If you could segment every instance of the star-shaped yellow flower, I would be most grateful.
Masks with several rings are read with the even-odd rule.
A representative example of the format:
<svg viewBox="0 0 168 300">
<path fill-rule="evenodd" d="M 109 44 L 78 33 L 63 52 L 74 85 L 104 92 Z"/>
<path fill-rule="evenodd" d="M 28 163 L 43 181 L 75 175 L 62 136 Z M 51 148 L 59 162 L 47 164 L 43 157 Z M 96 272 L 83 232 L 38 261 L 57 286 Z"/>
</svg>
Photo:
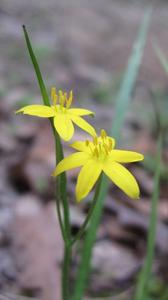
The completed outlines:
<svg viewBox="0 0 168 300">
<path fill-rule="evenodd" d="M 78 176 L 76 188 L 76 197 L 78 202 L 88 195 L 88 194 L 93 187 L 102 172 L 103 172 L 124 192 L 131 198 L 135 199 L 139 198 L 140 193 L 138 184 L 132 174 L 123 166 L 119 163 L 129 163 L 143 160 L 144 156 L 141 154 L 136 152 L 120 150 L 114 149 L 115 145 L 115 140 L 106 134 L 105 130 L 101 130 L 101 135 L 98 137 L 94 137 L 92 141 L 87 140 L 85 141 L 77 141 L 72 144 L 71 147 L 79 151 L 63 159 L 57 166 L 52 176 L 56 176 L 63 172 L 74 168 L 83 166 Z"/>
<path fill-rule="evenodd" d="M 74 128 L 73 123 L 74 123 L 92 136 L 96 136 L 95 129 L 80 116 L 91 115 L 95 114 L 91 111 L 86 109 L 76 108 L 70 108 L 73 98 L 73 93 L 71 90 L 68 98 L 67 93 L 63 93 L 60 89 L 57 95 L 56 90 L 54 87 L 51 90 L 51 97 L 53 105 L 49 106 L 41 105 L 29 105 L 24 107 L 20 109 L 15 113 L 23 112 L 23 114 L 47 118 L 54 117 L 54 125 L 58 133 L 64 141 L 68 141 L 71 139 L 74 133 Z"/>
</svg>

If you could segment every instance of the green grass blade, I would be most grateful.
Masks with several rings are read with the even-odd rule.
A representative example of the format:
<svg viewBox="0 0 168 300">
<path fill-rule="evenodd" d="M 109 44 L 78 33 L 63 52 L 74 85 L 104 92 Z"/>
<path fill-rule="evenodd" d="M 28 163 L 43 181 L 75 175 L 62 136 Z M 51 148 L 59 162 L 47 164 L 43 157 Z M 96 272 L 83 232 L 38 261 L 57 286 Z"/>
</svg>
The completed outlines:
<svg viewBox="0 0 168 300">
<path fill-rule="evenodd" d="M 150 18 L 151 13 L 150 9 L 146 14 L 139 33 L 138 38 L 134 45 L 132 55 L 131 55 L 129 60 L 127 69 L 123 80 L 122 85 L 117 98 L 116 107 L 111 131 L 111 135 L 118 139 L 121 134 L 121 130 L 125 117 L 126 113 L 128 110 L 130 104 L 131 96 L 133 89 L 135 85 L 138 73 L 142 58 L 144 48 L 146 40 L 148 26 Z"/>
<path fill-rule="evenodd" d="M 139 278 L 136 291 L 135 300 L 147 300 L 148 298 L 148 290 L 150 278 L 152 270 L 152 266 L 154 257 L 155 239 L 156 235 L 157 217 L 158 206 L 159 196 L 160 187 L 161 167 L 161 161 L 163 142 L 163 135 L 161 131 L 158 140 L 157 146 L 156 163 L 154 181 L 154 188 L 152 196 L 152 202 L 150 220 L 149 228 L 149 232 L 147 246 L 147 252 L 145 262 Z"/>
<path fill-rule="evenodd" d="M 135 43 L 125 74 L 116 102 L 116 112 L 115 117 L 113 121 L 111 130 L 111 134 L 118 139 L 121 134 L 121 128 L 125 118 L 128 109 L 130 104 L 131 96 L 133 90 L 140 66 L 148 29 L 149 22 L 150 20 L 151 10 L 146 13 L 138 35 L 137 41 Z M 89 273 L 92 251 L 96 237 L 97 230 L 99 225 L 102 213 L 104 202 L 104 200 L 106 197 L 108 189 L 108 183 L 107 179 L 103 175 L 102 179 L 99 196 L 98 197 L 97 204 L 93 213 L 90 223 L 90 225 L 85 238 L 83 251 L 75 285 L 74 293 L 71 300 L 81 300 L 86 286 Z"/>
<path fill-rule="evenodd" d="M 168 74 L 168 61 L 161 49 L 158 45 L 157 43 L 153 43 L 153 46 L 156 54 L 162 66 L 167 74 Z"/>
<path fill-rule="evenodd" d="M 50 104 L 47 92 L 42 76 L 38 63 L 33 50 L 31 44 L 27 31 L 25 25 L 23 25 L 23 30 L 26 42 L 30 57 L 34 67 L 34 71 L 35 70 L 39 85 L 43 99 L 44 104 L 50 106 Z"/>
</svg>

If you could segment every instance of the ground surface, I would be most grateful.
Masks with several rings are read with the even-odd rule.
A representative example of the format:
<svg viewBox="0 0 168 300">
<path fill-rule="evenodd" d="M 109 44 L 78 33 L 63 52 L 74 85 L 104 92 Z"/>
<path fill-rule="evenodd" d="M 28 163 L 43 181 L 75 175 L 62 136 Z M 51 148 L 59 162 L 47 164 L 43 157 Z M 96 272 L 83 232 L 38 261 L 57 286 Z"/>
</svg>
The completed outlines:
<svg viewBox="0 0 168 300">
<path fill-rule="evenodd" d="M 113 1 L 109 0 L 75 1 L 39 0 L 35 1 L 17 0 L 0 0 L 0 113 L 0 224 L 0 299 L 21 300 L 27 299 L 60 300 L 60 269 L 62 253 L 62 243 L 56 218 L 54 198 L 54 183 L 50 176 L 54 166 L 54 147 L 48 121 L 14 115 L 14 110 L 28 103 L 40 103 L 41 99 L 35 77 L 25 45 L 21 25 L 26 24 L 30 34 L 48 87 L 55 85 L 69 90 L 73 88 L 75 95 L 75 105 L 85 106 L 96 111 L 97 118 L 92 121 L 99 128 L 109 128 L 113 114 L 115 97 L 140 24 L 148 3 L 153 5 L 154 9 L 141 69 L 133 97 L 133 103 L 122 133 L 122 146 L 148 154 L 154 154 L 156 145 L 151 107 L 151 92 L 163 99 L 167 97 L 167 78 L 154 52 L 152 44 L 156 40 L 167 55 L 168 49 L 168 5 L 166 1 Z M 139 181 L 143 198 L 138 202 L 132 202 L 114 187 L 110 189 L 93 256 L 94 273 L 88 292 L 88 298 L 104 291 L 122 294 L 115 299 L 129 299 L 137 272 L 142 264 L 145 252 L 150 206 L 150 199 L 153 187 L 152 173 L 147 166 L 138 165 L 131 169 Z M 158 233 L 156 243 L 157 249 L 155 271 L 163 281 L 168 279 L 168 267 L 166 263 L 168 239 L 168 193 L 166 168 L 163 168 L 159 214 Z M 73 195 L 76 172 L 71 172 L 69 176 L 69 191 L 71 207 L 72 229 L 77 230 L 84 219 L 88 206 L 87 202 L 77 206 Z M 164 166 L 168 159 L 168 152 L 165 146 L 164 155 Z M 77 130 L 76 138 L 83 138 L 84 134 Z M 69 153 L 68 147 L 65 152 Z"/>
</svg>

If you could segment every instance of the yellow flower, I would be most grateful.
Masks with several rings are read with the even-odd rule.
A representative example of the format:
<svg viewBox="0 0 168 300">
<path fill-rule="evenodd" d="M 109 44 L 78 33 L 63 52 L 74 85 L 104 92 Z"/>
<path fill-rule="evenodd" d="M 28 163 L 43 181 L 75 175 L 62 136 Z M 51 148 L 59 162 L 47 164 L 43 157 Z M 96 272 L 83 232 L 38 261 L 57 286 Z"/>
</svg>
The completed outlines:
<svg viewBox="0 0 168 300">
<path fill-rule="evenodd" d="M 76 108 L 70 108 L 73 98 L 73 93 L 71 90 L 68 98 L 67 93 L 63 93 L 60 89 L 57 95 L 56 90 L 54 87 L 51 90 L 51 97 L 53 105 L 49 106 L 41 105 L 29 105 L 22 108 L 15 112 L 18 113 L 23 112 L 23 114 L 47 118 L 54 117 L 54 125 L 58 133 L 64 141 L 68 141 L 71 139 L 74 133 L 74 128 L 73 123 L 74 123 L 81 128 L 93 136 L 97 136 L 96 135 L 95 129 L 80 116 L 91 115 L 95 114 L 91 111 L 86 109 Z"/>
<path fill-rule="evenodd" d="M 77 141 L 72 144 L 71 147 L 79 151 L 70 155 L 62 160 L 57 166 L 52 176 L 56 176 L 63 172 L 73 168 L 83 166 L 78 176 L 76 188 L 76 197 L 78 202 L 88 195 L 88 194 L 93 187 L 102 172 L 103 172 L 124 192 L 130 197 L 134 199 L 138 199 L 140 193 L 138 184 L 132 174 L 123 166 L 119 163 L 129 163 L 143 160 L 144 156 L 141 154 L 136 152 L 120 150 L 114 149 L 115 145 L 115 140 L 106 134 L 105 130 L 101 130 L 101 135 L 98 137 L 94 137 L 92 141 L 87 140 L 85 141 Z"/>
</svg>

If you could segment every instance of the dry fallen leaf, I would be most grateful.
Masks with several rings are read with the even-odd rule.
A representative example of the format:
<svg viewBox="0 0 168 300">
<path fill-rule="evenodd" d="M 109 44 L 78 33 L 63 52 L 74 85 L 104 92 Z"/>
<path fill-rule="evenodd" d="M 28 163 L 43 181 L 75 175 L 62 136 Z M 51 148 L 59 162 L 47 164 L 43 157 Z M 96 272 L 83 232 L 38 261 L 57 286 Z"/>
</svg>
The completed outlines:
<svg viewBox="0 0 168 300">
<path fill-rule="evenodd" d="M 60 265 L 62 256 L 63 248 L 59 227 L 57 220 L 54 203 L 50 204 L 45 207 L 41 206 L 37 200 L 29 194 L 28 196 L 19 201 L 16 208 L 16 217 L 12 227 L 14 241 L 13 246 L 17 268 L 18 268 L 18 284 L 21 291 L 30 293 L 32 296 L 37 297 L 42 300 L 60 300 Z"/>
</svg>

